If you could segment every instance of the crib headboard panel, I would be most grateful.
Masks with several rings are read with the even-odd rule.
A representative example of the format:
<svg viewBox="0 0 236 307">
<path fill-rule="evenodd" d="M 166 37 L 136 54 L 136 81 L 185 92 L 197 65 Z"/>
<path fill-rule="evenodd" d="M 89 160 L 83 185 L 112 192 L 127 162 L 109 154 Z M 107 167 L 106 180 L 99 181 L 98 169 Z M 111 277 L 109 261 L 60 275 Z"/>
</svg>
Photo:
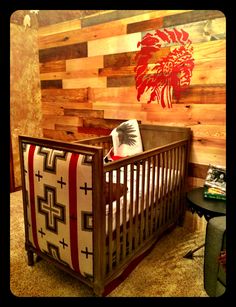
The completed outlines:
<svg viewBox="0 0 236 307">
<path fill-rule="evenodd" d="M 140 131 L 142 138 L 143 146 L 145 151 L 151 149 L 168 144 L 172 142 L 178 141 L 184 139 L 189 139 L 190 137 L 191 129 L 186 127 L 167 126 L 155 125 L 150 125 L 140 124 Z"/>
</svg>

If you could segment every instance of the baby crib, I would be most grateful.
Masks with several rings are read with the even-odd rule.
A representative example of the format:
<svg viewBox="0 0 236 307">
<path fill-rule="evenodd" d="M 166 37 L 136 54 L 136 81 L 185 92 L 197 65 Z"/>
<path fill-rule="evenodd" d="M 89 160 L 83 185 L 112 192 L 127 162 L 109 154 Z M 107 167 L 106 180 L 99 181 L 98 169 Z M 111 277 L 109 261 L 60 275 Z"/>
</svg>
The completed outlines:
<svg viewBox="0 0 236 307">
<path fill-rule="evenodd" d="M 36 256 L 48 260 L 77 278 L 92 288 L 95 294 L 99 296 L 106 295 L 116 283 L 118 279 L 132 268 L 134 263 L 143 257 L 166 231 L 182 221 L 185 213 L 185 188 L 189 156 L 190 129 L 185 127 L 150 125 L 139 124 L 144 151 L 140 153 L 112 162 L 105 163 L 104 158 L 112 146 L 112 136 L 107 136 L 77 141 L 72 143 L 42 138 L 36 138 L 25 136 L 19 136 L 19 148 L 20 152 L 25 229 L 25 246 L 28 257 L 28 265 L 33 265 Z"/>
</svg>

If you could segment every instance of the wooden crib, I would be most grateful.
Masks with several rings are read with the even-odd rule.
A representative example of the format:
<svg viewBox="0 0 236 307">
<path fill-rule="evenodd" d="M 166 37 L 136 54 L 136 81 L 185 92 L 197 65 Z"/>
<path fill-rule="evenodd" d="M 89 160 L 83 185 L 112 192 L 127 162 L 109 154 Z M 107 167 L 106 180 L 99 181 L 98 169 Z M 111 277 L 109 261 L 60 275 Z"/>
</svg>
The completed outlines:
<svg viewBox="0 0 236 307">
<path fill-rule="evenodd" d="M 19 136 L 25 228 L 25 246 L 28 256 L 28 264 L 33 265 L 36 256 L 48 260 L 74 276 L 92 288 L 95 294 L 99 296 L 106 295 L 119 278 L 132 267 L 135 262 L 148 252 L 162 235 L 169 229 L 182 221 L 185 213 L 185 188 L 189 155 L 190 129 L 185 127 L 179 127 L 139 124 L 143 144 L 144 152 L 108 163 L 104 163 L 104 157 L 112 146 L 112 139 L 110 135 L 71 143 L 42 138 Z"/>
</svg>

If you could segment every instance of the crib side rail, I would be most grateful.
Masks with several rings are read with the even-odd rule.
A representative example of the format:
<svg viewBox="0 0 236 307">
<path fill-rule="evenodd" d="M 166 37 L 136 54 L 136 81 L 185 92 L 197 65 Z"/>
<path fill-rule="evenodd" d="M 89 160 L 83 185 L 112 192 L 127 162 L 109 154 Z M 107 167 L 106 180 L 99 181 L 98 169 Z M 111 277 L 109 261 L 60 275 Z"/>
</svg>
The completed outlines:
<svg viewBox="0 0 236 307">
<path fill-rule="evenodd" d="M 104 165 L 104 180 L 109 182 L 110 197 L 108 203 L 108 211 L 106 223 L 107 234 L 107 238 L 106 242 L 107 248 L 106 266 L 108 279 L 119 271 L 122 266 L 125 267 L 130 259 L 134 258 L 150 246 L 156 239 L 160 235 L 169 227 L 175 223 L 183 213 L 184 209 L 182 205 L 187 163 L 187 156 L 189 144 L 187 138 L 162 147 Z M 111 192 L 115 184 L 117 198 L 115 202 Z"/>
<path fill-rule="evenodd" d="M 85 144 L 103 148 L 103 156 L 105 156 L 111 148 L 113 145 L 112 141 L 112 137 L 109 135 L 110 136 L 105 136 L 94 138 L 85 139 L 77 141 L 74 143 L 81 144 Z"/>
</svg>

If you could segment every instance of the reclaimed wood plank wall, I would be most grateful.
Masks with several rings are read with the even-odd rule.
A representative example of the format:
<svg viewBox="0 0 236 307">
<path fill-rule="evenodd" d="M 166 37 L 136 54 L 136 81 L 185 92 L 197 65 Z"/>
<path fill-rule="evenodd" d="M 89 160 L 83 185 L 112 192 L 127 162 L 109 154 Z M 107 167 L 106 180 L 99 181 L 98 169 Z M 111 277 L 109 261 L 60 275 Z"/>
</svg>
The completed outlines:
<svg viewBox="0 0 236 307">
<path fill-rule="evenodd" d="M 121 10 L 97 16 L 85 18 L 77 21 L 43 27 L 39 29 L 39 54 L 43 121 L 42 125 L 44 137 L 66 140 L 76 139 L 109 133 L 118 121 L 135 118 L 143 123 L 186 126 L 191 128 L 193 133 L 190 156 L 189 180 L 193 186 L 202 185 L 209 163 L 225 165 L 226 153 L 225 145 L 226 141 L 226 18 L 222 12 L 213 10 L 189 10 L 133 11 Z M 137 44 L 146 33 L 154 33 L 155 29 L 165 29 L 181 28 L 188 32 L 194 49 L 193 57 L 195 65 L 192 74 L 190 86 L 181 96 L 179 102 L 174 97 L 172 109 L 163 108 L 157 103 L 146 104 L 145 96 L 138 102 L 134 79 L 135 56 L 138 50 Z M 169 53 L 176 46 L 172 43 L 164 46 L 153 56 L 153 62 Z"/>
</svg>

